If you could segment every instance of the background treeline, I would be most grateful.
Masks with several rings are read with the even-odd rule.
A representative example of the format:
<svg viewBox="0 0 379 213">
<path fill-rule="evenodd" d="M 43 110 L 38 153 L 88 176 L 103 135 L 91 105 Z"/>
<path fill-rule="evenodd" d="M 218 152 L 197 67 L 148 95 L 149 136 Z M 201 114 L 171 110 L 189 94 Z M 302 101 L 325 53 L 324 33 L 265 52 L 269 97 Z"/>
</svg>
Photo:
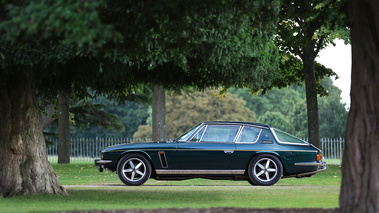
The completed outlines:
<svg viewBox="0 0 379 213">
<path fill-rule="evenodd" d="M 166 99 L 166 116 L 167 138 L 175 138 L 188 129 L 201 121 L 214 120 L 247 121 L 268 124 L 302 138 L 306 138 L 308 134 L 305 90 L 304 86 L 293 85 L 282 89 L 274 89 L 269 91 L 265 94 L 251 94 L 248 89 L 230 88 L 227 95 L 219 95 L 219 88 L 209 89 L 202 91 L 183 92 L 182 94 L 167 92 Z M 120 125 L 116 128 L 114 125 L 107 129 L 101 127 L 97 127 L 92 124 L 85 125 L 81 124 L 79 129 L 75 124 L 76 113 L 74 113 L 70 130 L 71 137 L 102 137 L 151 138 L 151 109 L 148 104 L 144 104 L 128 101 L 122 104 L 116 102 L 103 97 L 98 97 L 97 99 L 89 99 L 87 103 L 83 102 L 75 103 L 75 105 L 86 105 L 87 109 L 89 101 L 93 106 L 99 106 L 103 110 L 118 117 Z M 347 111 L 346 106 L 341 100 L 341 90 L 335 86 L 329 77 L 321 81 L 323 86 L 330 95 L 319 98 L 320 137 L 343 137 L 345 133 L 345 128 L 347 116 Z M 56 132 L 56 125 L 53 124 L 44 132 Z"/>
</svg>

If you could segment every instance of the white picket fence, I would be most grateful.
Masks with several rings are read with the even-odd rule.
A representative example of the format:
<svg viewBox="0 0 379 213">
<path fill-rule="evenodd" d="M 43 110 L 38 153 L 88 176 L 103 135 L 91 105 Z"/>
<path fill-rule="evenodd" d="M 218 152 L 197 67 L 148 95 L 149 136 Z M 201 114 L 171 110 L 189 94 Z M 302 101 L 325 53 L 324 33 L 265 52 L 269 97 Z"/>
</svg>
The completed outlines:
<svg viewBox="0 0 379 213">
<path fill-rule="evenodd" d="M 126 143 L 135 143 L 147 141 L 151 141 L 150 138 L 139 139 L 129 138 L 71 138 L 70 145 L 70 159 L 71 163 L 91 163 L 94 159 L 99 158 L 99 150 L 105 148 L 109 146 Z M 335 164 L 340 165 L 342 161 L 342 158 L 344 146 L 345 143 L 344 138 L 321 138 L 321 148 L 323 151 L 324 160 L 329 164 Z M 53 145 L 48 146 L 46 151 L 48 159 L 51 163 L 57 163 L 58 159 L 58 144 L 57 140 L 53 140 Z"/>
</svg>

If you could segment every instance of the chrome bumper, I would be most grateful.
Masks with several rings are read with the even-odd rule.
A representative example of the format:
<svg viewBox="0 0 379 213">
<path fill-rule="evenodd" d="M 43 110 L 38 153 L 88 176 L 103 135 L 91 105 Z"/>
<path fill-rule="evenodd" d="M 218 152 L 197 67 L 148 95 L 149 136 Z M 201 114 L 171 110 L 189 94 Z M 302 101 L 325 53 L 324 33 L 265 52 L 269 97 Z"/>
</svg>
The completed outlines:
<svg viewBox="0 0 379 213">
<path fill-rule="evenodd" d="M 113 163 L 111 162 L 113 161 L 109 160 L 95 159 L 94 162 L 95 162 L 95 166 L 97 166 L 97 167 L 99 171 L 99 172 L 103 172 L 104 168 L 104 164 Z"/>
<path fill-rule="evenodd" d="M 322 172 L 326 170 L 327 166 L 326 167 L 326 162 L 304 162 L 300 163 L 295 163 L 296 166 L 318 166 L 318 169 L 314 171 L 303 173 L 291 175 L 281 177 L 284 178 L 294 177 L 298 178 L 310 176 L 314 174 Z"/>
</svg>

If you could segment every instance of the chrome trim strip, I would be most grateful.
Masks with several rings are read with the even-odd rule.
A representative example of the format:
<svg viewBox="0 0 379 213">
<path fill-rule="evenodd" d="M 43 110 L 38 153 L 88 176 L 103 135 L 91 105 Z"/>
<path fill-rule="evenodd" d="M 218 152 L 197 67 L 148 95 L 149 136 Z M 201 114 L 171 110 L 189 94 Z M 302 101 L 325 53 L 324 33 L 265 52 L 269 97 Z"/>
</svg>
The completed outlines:
<svg viewBox="0 0 379 213">
<path fill-rule="evenodd" d="M 222 174 L 226 174 L 231 175 L 229 174 L 236 175 L 241 175 L 245 173 L 245 170 L 156 170 L 157 175 L 158 174 L 174 175 L 203 175 L 216 174 L 214 175 Z"/>
<path fill-rule="evenodd" d="M 244 125 L 241 125 L 239 129 L 240 130 L 238 130 L 233 142 L 235 142 L 236 143 L 241 133 L 244 128 Z"/>
<path fill-rule="evenodd" d="M 200 140 L 196 142 L 201 142 L 202 139 L 208 127 L 208 125 L 205 125 L 204 128 L 204 130 L 201 135 L 199 139 Z M 202 131 L 202 130 L 203 129 L 199 130 Z"/>
<path fill-rule="evenodd" d="M 112 163 L 112 160 L 95 160 L 95 164 L 103 164 Z"/>
<path fill-rule="evenodd" d="M 298 162 L 300 163 L 296 163 L 293 165 L 298 166 L 323 166 L 324 164 L 324 162 Z"/>
</svg>

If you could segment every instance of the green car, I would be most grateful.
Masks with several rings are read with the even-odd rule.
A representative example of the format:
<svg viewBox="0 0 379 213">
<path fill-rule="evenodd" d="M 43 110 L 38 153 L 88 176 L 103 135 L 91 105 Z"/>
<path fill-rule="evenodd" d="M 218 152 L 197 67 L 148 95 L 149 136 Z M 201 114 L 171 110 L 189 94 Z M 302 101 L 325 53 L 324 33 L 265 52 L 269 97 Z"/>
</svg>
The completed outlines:
<svg viewBox="0 0 379 213">
<path fill-rule="evenodd" d="M 220 122 L 203 122 L 194 127 L 174 141 L 124 144 L 109 147 L 100 151 L 101 159 L 96 159 L 95 164 L 101 173 L 105 169 L 116 171 L 120 179 L 124 184 L 134 186 L 141 185 L 151 178 L 159 180 L 182 180 L 192 178 L 224 179 L 237 180 L 246 180 L 253 185 L 269 186 L 278 182 L 281 178 L 294 177 L 309 177 L 326 169 L 326 163 L 322 161 L 322 155 L 321 150 L 306 142 L 284 132 L 267 125 L 244 122 Z"/>
</svg>

